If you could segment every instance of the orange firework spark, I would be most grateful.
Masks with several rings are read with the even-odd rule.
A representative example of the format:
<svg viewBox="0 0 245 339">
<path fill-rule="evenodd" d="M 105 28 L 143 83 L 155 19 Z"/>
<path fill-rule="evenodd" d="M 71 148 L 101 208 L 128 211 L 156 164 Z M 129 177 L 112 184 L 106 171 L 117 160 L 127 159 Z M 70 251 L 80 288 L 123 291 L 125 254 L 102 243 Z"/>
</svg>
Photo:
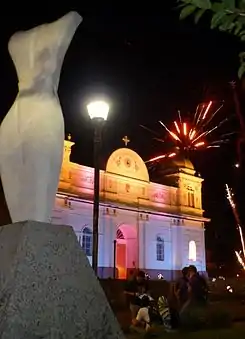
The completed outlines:
<svg viewBox="0 0 245 339">
<path fill-rule="evenodd" d="M 220 140 L 209 142 L 206 137 L 228 120 L 227 118 L 218 123 L 216 126 L 209 128 L 209 126 L 213 119 L 223 106 L 222 104 L 215 108 L 216 104 L 212 101 L 211 101 L 198 105 L 198 106 L 191 122 L 184 121 L 181 116 L 180 111 L 178 111 L 178 121 L 173 121 L 174 129 L 168 127 L 161 121 L 158 122 L 163 126 L 171 140 L 175 143 L 175 150 L 174 155 L 170 156 L 172 157 L 180 152 L 186 152 L 195 151 L 199 149 L 217 148 L 223 143 L 229 141 L 221 138 Z M 147 161 L 148 162 L 154 162 L 169 157 L 173 152 L 157 156 Z M 149 131 L 148 127 L 142 126 L 142 127 Z M 159 141 L 163 142 L 163 138 Z"/>
<path fill-rule="evenodd" d="M 200 112 L 197 113 L 197 120 L 194 116 L 194 120 L 193 123 L 189 125 L 187 122 L 182 122 L 182 119 L 179 119 L 179 125 L 175 120 L 174 123 L 175 127 L 178 133 L 178 136 L 164 125 L 161 120 L 160 123 L 166 130 L 174 140 L 179 142 L 181 147 L 186 150 L 193 150 L 199 147 L 206 145 L 206 143 L 200 138 L 204 138 L 207 134 L 211 133 L 212 130 L 204 130 L 206 120 L 209 116 L 208 114 L 213 102 L 211 101 L 207 104 L 203 104 L 201 108 Z M 204 114 L 203 112 L 204 109 Z M 189 129 L 189 134 L 188 132 Z"/>
<path fill-rule="evenodd" d="M 174 121 L 175 126 L 178 133 L 179 135 L 181 133 L 178 125 L 176 121 Z"/>
<path fill-rule="evenodd" d="M 148 161 L 146 161 L 146 163 L 149 162 L 157 161 L 162 159 L 165 158 L 170 158 L 175 156 L 177 154 L 173 152 L 173 153 L 161 155 L 151 159 Z"/>
</svg>

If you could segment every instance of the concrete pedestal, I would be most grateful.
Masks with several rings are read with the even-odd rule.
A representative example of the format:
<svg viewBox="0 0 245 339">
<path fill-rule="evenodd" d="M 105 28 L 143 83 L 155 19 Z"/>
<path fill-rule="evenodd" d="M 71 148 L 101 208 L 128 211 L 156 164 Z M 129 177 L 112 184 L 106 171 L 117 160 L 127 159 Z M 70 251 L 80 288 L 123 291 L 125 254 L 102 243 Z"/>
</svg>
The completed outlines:
<svg viewBox="0 0 245 339">
<path fill-rule="evenodd" d="M 81 248 L 71 227 L 67 226 L 61 226 L 31 221 L 27 221 L 0 227 L 0 339 L 39 339 L 43 338 L 52 339 L 103 339 L 115 339 L 124 337 L 115 318 L 102 289 L 86 257 Z"/>
</svg>

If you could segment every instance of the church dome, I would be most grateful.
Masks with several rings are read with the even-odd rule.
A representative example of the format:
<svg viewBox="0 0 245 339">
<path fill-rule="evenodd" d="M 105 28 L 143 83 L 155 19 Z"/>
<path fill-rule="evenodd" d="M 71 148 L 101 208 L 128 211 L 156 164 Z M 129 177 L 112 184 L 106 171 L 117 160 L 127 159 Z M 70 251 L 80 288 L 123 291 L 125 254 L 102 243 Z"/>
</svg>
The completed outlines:
<svg viewBox="0 0 245 339">
<path fill-rule="evenodd" d="M 106 172 L 112 173 L 132 178 L 140 180 L 149 182 L 149 174 L 146 166 L 144 162 L 140 156 L 134 151 L 129 148 L 121 148 L 114 151 L 109 158 L 106 165 Z"/>
<path fill-rule="evenodd" d="M 192 163 L 188 158 L 181 155 L 177 155 L 176 157 L 172 158 L 172 163 L 174 167 L 178 167 L 178 168 L 194 170 L 194 167 Z"/>
<path fill-rule="evenodd" d="M 158 164 L 158 171 L 157 169 L 158 175 L 165 175 L 177 173 L 181 173 L 180 172 L 192 175 L 196 174 L 195 173 L 195 169 L 192 163 L 188 158 L 188 157 L 184 155 L 179 153 L 174 157 L 170 158 L 166 158 Z"/>
</svg>

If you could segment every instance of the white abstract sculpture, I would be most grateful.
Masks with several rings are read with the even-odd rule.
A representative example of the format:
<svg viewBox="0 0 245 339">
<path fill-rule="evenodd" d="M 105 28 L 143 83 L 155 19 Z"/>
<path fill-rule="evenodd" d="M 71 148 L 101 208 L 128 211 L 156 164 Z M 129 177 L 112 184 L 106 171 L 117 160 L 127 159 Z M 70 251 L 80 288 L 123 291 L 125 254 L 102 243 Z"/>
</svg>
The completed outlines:
<svg viewBox="0 0 245 339">
<path fill-rule="evenodd" d="M 71 12 L 54 22 L 39 26 L 24 32 L 18 32 L 12 36 L 9 42 L 9 51 L 15 65 L 19 81 L 19 92 L 13 105 L 0 126 L 0 174 L 7 204 L 13 222 L 30 220 L 46 222 L 50 219 L 59 181 L 59 177 L 62 161 L 64 137 L 64 122 L 57 91 L 62 63 L 69 45 L 76 30 L 82 19 L 76 12 Z"/>
</svg>

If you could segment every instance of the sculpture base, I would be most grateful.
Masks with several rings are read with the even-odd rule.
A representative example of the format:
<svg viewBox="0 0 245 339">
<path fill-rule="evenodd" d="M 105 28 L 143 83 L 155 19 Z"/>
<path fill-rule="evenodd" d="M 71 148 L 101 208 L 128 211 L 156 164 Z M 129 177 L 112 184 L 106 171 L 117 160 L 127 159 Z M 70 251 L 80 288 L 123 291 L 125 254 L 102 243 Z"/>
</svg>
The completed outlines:
<svg viewBox="0 0 245 339">
<path fill-rule="evenodd" d="M 61 338 L 66 339 L 70 338 L 93 339 L 120 338 L 124 337 L 110 307 L 103 291 L 85 255 L 81 249 L 72 228 L 68 226 L 61 226 L 31 221 L 25 221 L 1 227 L 0 232 L 0 320 L 0 331 L 2 339 L 16 339 L 43 338 L 56 339 Z"/>
</svg>

